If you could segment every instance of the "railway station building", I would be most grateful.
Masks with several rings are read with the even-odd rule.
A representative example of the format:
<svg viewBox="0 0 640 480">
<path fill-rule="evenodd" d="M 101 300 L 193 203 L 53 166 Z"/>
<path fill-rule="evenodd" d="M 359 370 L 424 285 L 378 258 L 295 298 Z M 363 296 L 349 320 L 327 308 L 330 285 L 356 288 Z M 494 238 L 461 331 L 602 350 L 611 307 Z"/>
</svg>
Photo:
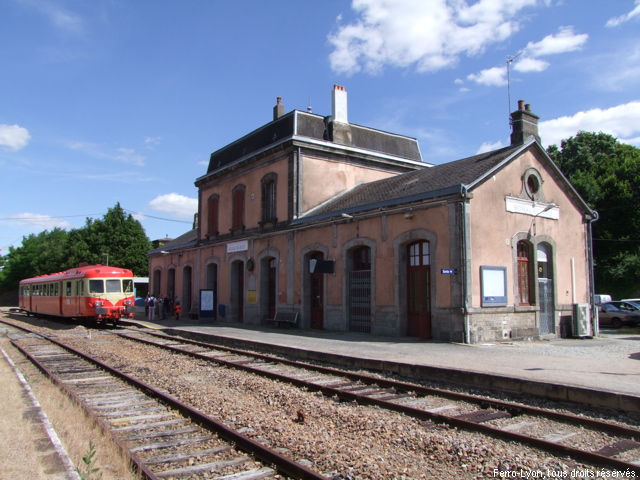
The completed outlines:
<svg viewBox="0 0 640 480">
<path fill-rule="evenodd" d="M 349 123 L 346 89 L 334 85 L 331 116 L 296 110 L 286 113 L 279 97 L 270 122 L 212 153 L 206 173 L 194 181 L 198 189 L 198 212 L 193 230 L 150 252 L 150 292 L 180 298 L 183 312 L 240 325 L 290 324 L 295 328 L 365 333 L 471 343 L 544 336 L 560 336 L 576 314 L 585 315 L 588 328 L 592 289 L 591 222 L 597 218 L 545 152 L 538 134 L 538 118 L 522 100 L 511 116 L 511 144 L 507 147 L 439 165 L 424 162 L 416 139 Z"/>
</svg>

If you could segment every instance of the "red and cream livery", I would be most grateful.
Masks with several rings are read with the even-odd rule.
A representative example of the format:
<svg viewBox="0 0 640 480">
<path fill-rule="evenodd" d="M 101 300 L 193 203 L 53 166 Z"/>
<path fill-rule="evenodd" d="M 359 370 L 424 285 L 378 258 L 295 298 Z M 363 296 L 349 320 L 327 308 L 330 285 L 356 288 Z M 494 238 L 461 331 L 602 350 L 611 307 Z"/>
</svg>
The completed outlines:
<svg viewBox="0 0 640 480">
<path fill-rule="evenodd" d="M 115 322 L 123 316 L 133 316 L 134 296 L 133 274 L 131 270 L 103 265 L 81 265 L 77 268 L 73 268 L 62 272 L 39 276 L 19 281 L 19 307 L 28 313 Z"/>
</svg>

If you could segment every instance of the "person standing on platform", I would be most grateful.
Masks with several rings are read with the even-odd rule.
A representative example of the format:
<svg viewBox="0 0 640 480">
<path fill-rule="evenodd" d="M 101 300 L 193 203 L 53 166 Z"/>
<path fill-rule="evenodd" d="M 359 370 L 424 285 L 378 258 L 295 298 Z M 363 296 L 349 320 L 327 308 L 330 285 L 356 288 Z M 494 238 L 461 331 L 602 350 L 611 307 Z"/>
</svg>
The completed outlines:
<svg viewBox="0 0 640 480">
<path fill-rule="evenodd" d="M 177 320 L 179 321 L 180 319 L 181 309 L 181 305 L 178 297 L 176 297 L 174 303 L 174 311 L 176 319 Z"/>
<path fill-rule="evenodd" d="M 151 323 L 154 319 L 156 301 L 155 297 L 152 294 L 148 299 L 148 319 Z"/>
</svg>

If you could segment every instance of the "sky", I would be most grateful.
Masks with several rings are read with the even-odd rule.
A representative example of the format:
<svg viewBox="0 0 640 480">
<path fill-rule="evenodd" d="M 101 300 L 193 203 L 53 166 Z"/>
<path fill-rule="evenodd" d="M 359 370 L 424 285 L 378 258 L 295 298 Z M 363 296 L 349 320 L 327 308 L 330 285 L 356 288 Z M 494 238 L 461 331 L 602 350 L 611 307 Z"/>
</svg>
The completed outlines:
<svg viewBox="0 0 640 480">
<path fill-rule="evenodd" d="M 141 222 L 149 239 L 174 238 L 190 229 L 198 206 L 194 180 L 206 173 L 210 153 L 271 121 L 277 96 L 281 96 L 286 111 L 311 109 L 316 114 L 330 115 L 333 84 L 347 88 L 349 122 L 417 138 L 424 162 L 439 164 L 509 145 L 508 115 L 522 98 L 539 118 L 543 146 L 557 144 L 581 130 L 610 133 L 625 143 L 640 147 L 640 0 L 270 0 L 0 0 L 0 255 L 6 255 L 10 246 L 19 247 L 24 236 L 55 228 L 72 229 L 84 226 L 87 218 L 99 219 L 117 203 Z"/>
</svg>

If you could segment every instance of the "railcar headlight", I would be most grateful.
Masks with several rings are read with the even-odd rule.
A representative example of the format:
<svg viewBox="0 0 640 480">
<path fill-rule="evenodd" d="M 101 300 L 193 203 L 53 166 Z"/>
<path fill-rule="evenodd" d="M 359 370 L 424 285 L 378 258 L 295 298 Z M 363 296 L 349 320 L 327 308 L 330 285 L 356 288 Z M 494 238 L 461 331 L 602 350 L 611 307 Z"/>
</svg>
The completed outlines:
<svg viewBox="0 0 640 480">
<path fill-rule="evenodd" d="M 102 301 L 95 301 L 94 304 L 94 306 L 99 307 L 103 305 L 105 303 Z"/>
</svg>

